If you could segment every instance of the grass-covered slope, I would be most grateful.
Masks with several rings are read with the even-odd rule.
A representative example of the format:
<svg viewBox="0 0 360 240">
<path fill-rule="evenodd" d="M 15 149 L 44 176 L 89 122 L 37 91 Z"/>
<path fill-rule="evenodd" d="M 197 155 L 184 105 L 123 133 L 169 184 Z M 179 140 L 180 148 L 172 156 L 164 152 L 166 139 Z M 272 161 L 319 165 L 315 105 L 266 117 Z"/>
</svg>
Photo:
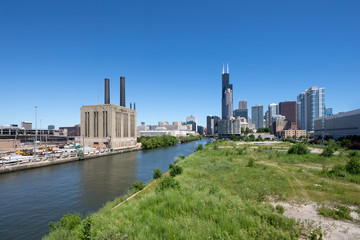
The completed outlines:
<svg viewBox="0 0 360 240">
<path fill-rule="evenodd" d="M 360 189 L 345 179 L 335 179 L 331 177 L 324 177 L 318 167 L 322 165 L 330 166 L 335 163 L 346 163 L 339 156 L 329 160 L 310 153 L 302 156 L 288 154 L 271 149 L 254 150 L 248 147 L 230 146 L 226 143 L 219 143 L 223 145 L 218 148 L 218 143 L 206 145 L 204 150 L 199 151 L 176 164 L 183 168 L 183 173 L 173 178 L 179 183 L 181 187 L 159 189 L 160 182 L 169 177 L 165 175 L 151 183 L 147 188 L 130 200 L 115 209 L 111 209 L 125 198 L 120 199 L 108 204 L 98 212 L 92 215 L 92 221 L 90 231 L 91 239 L 296 239 L 304 234 L 294 220 L 286 218 L 281 212 L 268 203 L 268 199 L 277 200 L 296 200 L 309 199 L 315 201 L 320 200 L 338 200 L 342 202 L 359 204 Z M 65 226 L 51 232 L 45 239 L 77 239 L 80 231 L 84 231 L 84 221 L 72 229 Z"/>
</svg>

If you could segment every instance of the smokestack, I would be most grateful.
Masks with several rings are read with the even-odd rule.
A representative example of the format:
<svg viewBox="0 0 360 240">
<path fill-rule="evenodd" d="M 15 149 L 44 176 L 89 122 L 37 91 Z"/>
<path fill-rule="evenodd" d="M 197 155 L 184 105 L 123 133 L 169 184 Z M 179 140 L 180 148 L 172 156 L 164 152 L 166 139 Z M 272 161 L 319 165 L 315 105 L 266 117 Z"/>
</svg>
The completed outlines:
<svg viewBox="0 0 360 240">
<path fill-rule="evenodd" d="M 136 110 L 136 103 L 134 101 L 134 110 Z"/>
<path fill-rule="evenodd" d="M 132 103 L 130 103 L 130 109 L 132 109 Z"/>
<path fill-rule="evenodd" d="M 105 91 L 104 100 L 104 104 L 110 104 L 110 88 L 109 81 L 111 81 L 107 78 L 105 78 Z"/>
<path fill-rule="evenodd" d="M 120 77 L 120 106 L 126 107 L 125 102 L 125 77 Z"/>
</svg>

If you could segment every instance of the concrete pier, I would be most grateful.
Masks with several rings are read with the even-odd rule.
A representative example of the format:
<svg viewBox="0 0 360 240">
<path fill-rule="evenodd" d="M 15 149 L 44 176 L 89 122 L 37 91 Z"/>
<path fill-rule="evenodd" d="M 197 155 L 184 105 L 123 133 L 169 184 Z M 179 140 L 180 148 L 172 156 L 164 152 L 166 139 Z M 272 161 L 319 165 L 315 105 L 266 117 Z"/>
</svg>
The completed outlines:
<svg viewBox="0 0 360 240">
<path fill-rule="evenodd" d="M 4 162 L 0 163 L 0 174 L 5 173 L 35 168 L 43 167 L 70 162 L 79 161 L 78 156 L 72 157 L 70 155 L 64 156 L 60 156 L 52 155 L 54 156 L 40 157 L 39 157 L 35 159 L 31 159 L 27 162 L 23 162 L 19 161 L 15 162 Z M 109 151 L 109 152 L 88 154 L 84 156 L 84 160 L 105 156 L 124 153 L 128 152 L 137 151 L 141 150 L 140 146 L 135 148 L 128 149 L 113 151 Z"/>
</svg>

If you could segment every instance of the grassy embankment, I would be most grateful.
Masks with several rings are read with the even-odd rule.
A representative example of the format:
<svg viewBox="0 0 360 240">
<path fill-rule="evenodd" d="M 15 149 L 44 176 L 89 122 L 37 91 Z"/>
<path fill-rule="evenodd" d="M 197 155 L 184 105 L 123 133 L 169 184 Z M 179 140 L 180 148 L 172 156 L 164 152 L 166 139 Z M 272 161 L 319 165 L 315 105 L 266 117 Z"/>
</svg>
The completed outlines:
<svg viewBox="0 0 360 240">
<path fill-rule="evenodd" d="M 349 159 L 344 152 L 341 156 L 335 156 L 328 158 L 314 154 L 298 155 L 290 155 L 285 152 L 289 145 L 281 144 L 275 147 L 251 146 L 239 146 L 232 142 L 210 143 L 204 149 L 186 158 L 177 164 L 184 169 L 183 173 L 174 178 L 180 184 L 180 188 L 167 188 L 160 191 L 159 187 L 166 177 L 155 180 L 142 192 L 116 209 L 111 209 L 127 197 L 122 197 L 108 204 L 98 212 L 92 215 L 91 233 L 92 239 L 243 239 L 296 239 L 301 236 L 310 235 L 309 231 L 298 225 L 293 219 L 289 219 L 282 215 L 282 207 L 274 208 L 269 202 L 269 198 L 273 201 L 301 201 L 309 200 L 317 202 L 333 202 L 344 204 L 360 205 L 360 199 L 359 176 L 346 174 L 342 176 L 333 175 L 329 173 L 334 165 L 339 164 L 345 165 Z M 60 228 L 51 233 L 43 239 L 76 239 L 82 227 L 80 223 L 72 229 Z"/>
</svg>

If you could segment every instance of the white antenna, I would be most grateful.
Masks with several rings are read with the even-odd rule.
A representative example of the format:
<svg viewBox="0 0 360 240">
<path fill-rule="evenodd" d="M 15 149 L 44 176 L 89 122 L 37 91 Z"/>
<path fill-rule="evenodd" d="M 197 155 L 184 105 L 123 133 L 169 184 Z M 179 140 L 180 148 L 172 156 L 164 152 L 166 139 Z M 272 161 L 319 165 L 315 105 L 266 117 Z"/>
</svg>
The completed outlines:
<svg viewBox="0 0 360 240">
<path fill-rule="evenodd" d="M 227 73 L 229 73 L 229 67 L 227 62 Z"/>
<path fill-rule="evenodd" d="M 224 64 L 223 62 L 223 67 L 222 74 L 224 74 Z"/>
</svg>

